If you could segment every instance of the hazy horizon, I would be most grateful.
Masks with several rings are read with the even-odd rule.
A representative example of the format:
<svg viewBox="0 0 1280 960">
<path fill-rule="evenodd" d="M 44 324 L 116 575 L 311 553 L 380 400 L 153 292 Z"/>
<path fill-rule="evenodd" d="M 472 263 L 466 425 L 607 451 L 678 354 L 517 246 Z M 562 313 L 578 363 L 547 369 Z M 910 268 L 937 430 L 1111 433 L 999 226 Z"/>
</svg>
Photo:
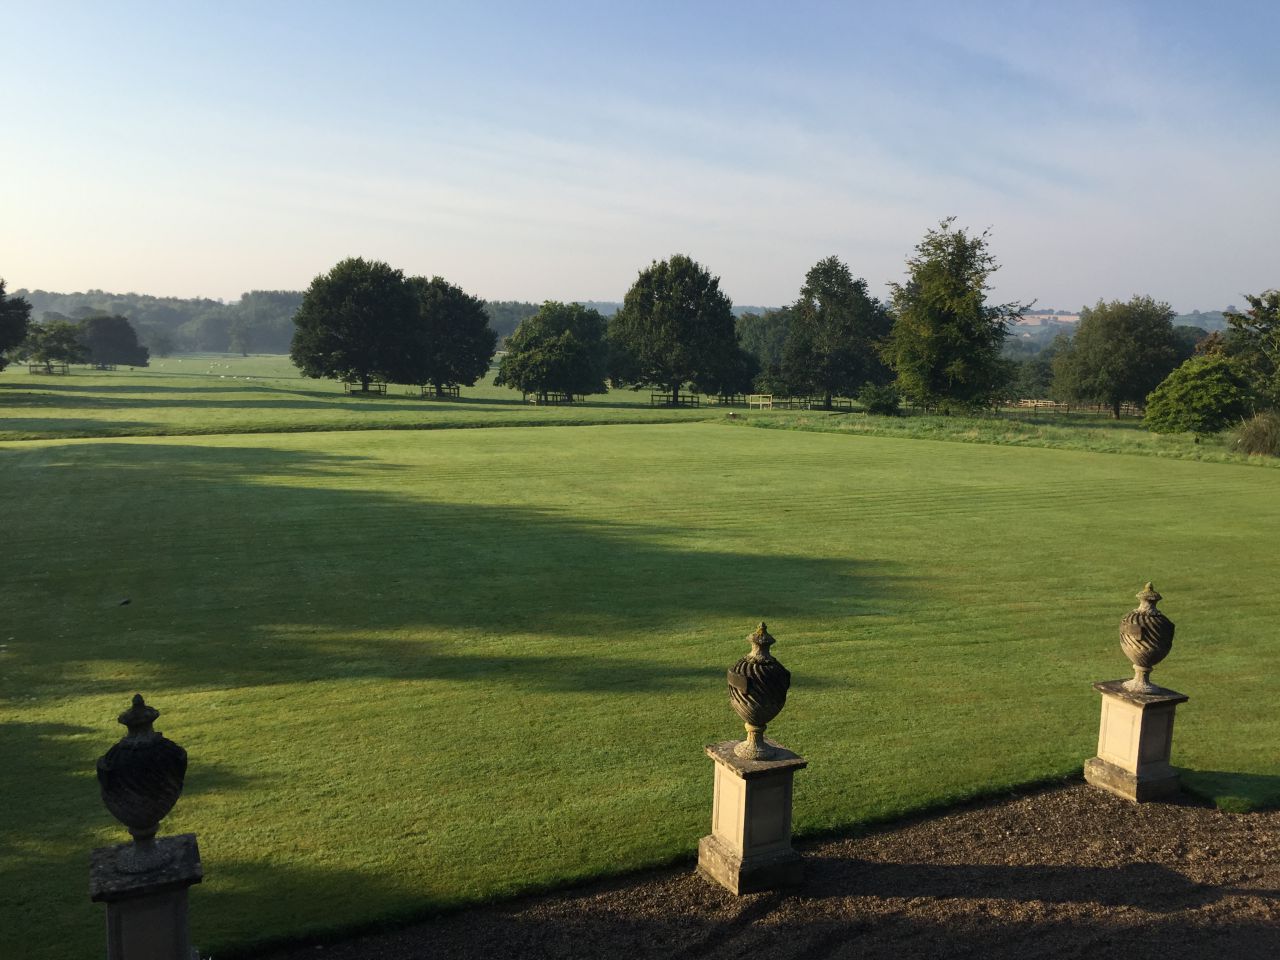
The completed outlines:
<svg viewBox="0 0 1280 960">
<path fill-rule="evenodd" d="M 428 9 L 413 5 L 227 4 L 208 9 L 50 4 L 7 11 L 10 46 L 0 67 L 0 101 L 11 141 L 0 160 L 0 274 L 11 289 L 100 290 L 233 300 L 249 289 L 299 289 L 347 255 L 383 259 L 409 273 L 438 274 L 489 300 L 618 300 L 647 263 L 684 251 L 712 270 L 736 304 L 792 303 L 809 266 L 835 253 L 881 297 L 925 231 L 947 215 L 973 231 L 992 227 L 991 249 L 1001 264 L 991 296 L 1060 310 L 1147 293 L 1183 311 L 1216 310 L 1280 283 L 1274 225 L 1280 217 L 1275 168 L 1280 65 L 1271 48 L 1280 10 L 1270 4 L 988 4 L 960 9 L 931 2 L 862 10 L 835 4 L 651 4 L 623 11 L 590 6 L 493 4 Z"/>
</svg>

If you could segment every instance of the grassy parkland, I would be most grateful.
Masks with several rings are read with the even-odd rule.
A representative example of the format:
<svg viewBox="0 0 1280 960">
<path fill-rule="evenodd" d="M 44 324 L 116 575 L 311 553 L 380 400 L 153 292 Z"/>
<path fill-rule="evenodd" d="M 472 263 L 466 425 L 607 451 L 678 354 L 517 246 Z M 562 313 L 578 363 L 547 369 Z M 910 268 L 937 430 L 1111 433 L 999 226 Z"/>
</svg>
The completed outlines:
<svg viewBox="0 0 1280 960">
<path fill-rule="evenodd" d="M 1155 579 L 1179 636 L 1155 678 L 1193 697 L 1180 711 L 1174 757 L 1190 788 L 1236 810 L 1280 802 L 1279 720 L 1268 709 L 1275 644 L 1272 613 L 1280 500 L 1273 471 L 1225 463 L 819 432 L 799 413 L 786 430 L 743 429 L 715 409 L 674 413 L 710 421 L 428 431 L 345 429 L 335 420 L 362 416 L 466 418 L 470 405 L 344 398 L 339 387 L 270 377 L 260 372 L 122 372 L 58 381 L 88 399 L 142 397 L 138 404 L 50 406 L 105 432 L 127 420 L 190 435 L 46 439 L 0 444 L 4 629 L 0 634 L 0 789 L 0 955 L 56 959 L 100 950 L 101 914 L 84 893 L 88 850 L 124 837 L 99 804 L 92 763 L 119 734 L 112 719 L 137 689 L 164 712 L 157 727 L 190 751 L 189 786 L 163 831 L 198 831 L 208 878 L 191 899 L 201 949 L 223 957 L 270 940 L 346 930 L 688 856 L 709 822 L 710 770 L 700 745 L 736 733 L 722 678 L 757 620 L 766 619 L 795 681 L 787 708 L 771 731 L 811 761 L 797 781 L 796 824 L 801 836 L 852 828 L 1012 785 L 1074 773 L 1095 748 L 1098 704 L 1089 682 L 1128 675 L 1115 627 L 1144 579 Z M 0 427 L 29 413 L 6 400 L 25 373 L 0 377 Z M 634 402 L 590 410 L 603 419 L 671 416 Z M 514 407 L 507 412 L 537 418 L 589 409 Z"/>
</svg>

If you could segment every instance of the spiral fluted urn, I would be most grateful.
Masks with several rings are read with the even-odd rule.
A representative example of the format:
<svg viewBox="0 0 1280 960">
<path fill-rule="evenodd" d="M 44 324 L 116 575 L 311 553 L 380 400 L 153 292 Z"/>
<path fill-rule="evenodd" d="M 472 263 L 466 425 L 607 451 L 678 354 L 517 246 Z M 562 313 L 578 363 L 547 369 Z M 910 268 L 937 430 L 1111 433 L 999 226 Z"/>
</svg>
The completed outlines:
<svg viewBox="0 0 1280 960">
<path fill-rule="evenodd" d="M 136 867 L 140 869 L 148 868 L 159 823 L 171 810 L 181 794 L 187 766 L 187 752 L 152 728 L 160 712 L 147 705 L 141 695 L 133 696 L 131 708 L 120 714 L 118 720 L 129 732 L 97 761 L 97 775 L 104 804 L 110 813 L 127 827 L 134 840 Z"/>
<path fill-rule="evenodd" d="M 1173 641 L 1175 626 L 1155 605 L 1162 598 L 1149 581 L 1137 596 L 1141 604 L 1122 618 L 1120 626 L 1121 649 L 1134 666 L 1134 677 L 1124 683 L 1124 689 L 1138 693 L 1154 693 L 1161 689 L 1149 681 L 1151 669 L 1169 654 Z"/>
<path fill-rule="evenodd" d="M 769 759 L 777 752 L 763 737 L 768 722 L 775 718 L 784 706 L 791 679 L 789 671 L 769 653 L 769 647 L 776 641 L 768 632 L 765 622 L 761 622 L 756 630 L 746 638 L 753 644 L 751 651 L 726 672 L 731 706 L 744 723 L 748 737 L 734 749 L 736 755 L 745 759 L 762 760 Z"/>
</svg>

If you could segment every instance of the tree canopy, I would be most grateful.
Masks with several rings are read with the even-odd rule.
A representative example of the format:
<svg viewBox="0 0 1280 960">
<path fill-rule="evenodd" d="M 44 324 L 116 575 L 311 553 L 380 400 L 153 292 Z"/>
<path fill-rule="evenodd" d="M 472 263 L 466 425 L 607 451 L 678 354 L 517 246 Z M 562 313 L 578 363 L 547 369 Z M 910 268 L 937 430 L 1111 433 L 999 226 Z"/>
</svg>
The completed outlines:
<svg viewBox="0 0 1280 960">
<path fill-rule="evenodd" d="M 348 258 L 312 281 L 296 314 L 291 358 L 305 376 L 318 378 L 329 377 L 361 384 L 365 390 L 374 379 L 394 379 L 393 374 L 402 372 L 405 352 L 417 348 L 418 300 L 401 272 L 380 261 Z M 415 379 L 401 382 L 426 382 Z"/>
<path fill-rule="evenodd" d="M 1102 403 L 1109 407 L 1118 420 L 1123 403 L 1143 403 L 1146 397 L 1177 366 L 1178 346 L 1172 324 L 1174 313 L 1169 305 L 1146 296 L 1136 296 L 1127 302 L 1114 301 L 1084 308 L 1074 337 L 1062 343 L 1053 360 L 1055 395 L 1062 399 Z"/>
<path fill-rule="evenodd" d="M 30 321 L 31 304 L 23 297 L 6 295 L 4 279 L 0 279 L 0 370 L 4 369 L 8 362 L 6 354 L 20 345 L 27 338 Z"/>
<path fill-rule="evenodd" d="M 1001 357 L 1001 347 L 1010 325 L 1020 317 L 1025 307 L 1019 303 L 987 304 L 988 279 L 999 268 L 988 248 L 989 230 L 976 235 L 954 227 L 954 218 L 947 218 L 928 231 L 907 262 L 907 281 L 890 285 L 895 320 L 881 353 L 895 374 L 898 388 L 908 398 L 926 408 L 945 409 L 987 406 L 1003 394 L 1011 372 Z"/>
<path fill-rule="evenodd" d="M 1259 295 L 1245 295 L 1250 307 L 1246 312 L 1227 312 L 1225 316 L 1229 329 L 1228 352 L 1240 358 L 1248 376 L 1268 406 L 1280 408 L 1280 289 L 1271 289 Z"/>
<path fill-rule="evenodd" d="M 788 306 L 773 310 L 766 310 L 763 314 L 745 313 L 737 316 L 736 327 L 741 346 L 757 358 L 762 368 L 781 367 L 785 347 L 793 317 L 792 308 Z"/>
<path fill-rule="evenodd" d="M 17 358 L 45 364 L 64 363 L 80 363 L 87 359 L 88 353 L 82 338 L 82 329 L 78 323 L 66 319 L 30 324 L 28 336 L 16 350 Z"/>
<path fill-rule="evenodd" d="M 126 317 L 98 315 L 87 317 L 79 322 L 81 338 L 86 350 L 86 359 L 91 363 L 105 365 L 120 364 L 134 366 L 146 366 L 149 362 L 149 349 L 139 344 L 136 332 Z"/>
<path fill-rule="evenodd" d="M 410 341 L 393 370 L 391 378 L 399 382 L 434 386 L 437 394 L 442 394 L 445 386 L 474 385 L 488 370 L 496 349 L 497 335 L 489 325 L 489 319 L 483 302 L 437 276 L 432 278 L 412 277 L 406 282 L 416 304 L 417 320 Z"/>
<path fill-rule="evenodd" d="M 792 394 L 815 394 L 823 397 L 825 408 L 830 409 L 834 395 L 854 396 L 865 383 L 884 384 L 891 376 L 878 355 L 878 344 L 891 330 L 892 320 L 886 307 L 868 294 L 866 280 L 854 278 L 846 264 L 833 255 L 820 261 L 808 271 L 797 302 L 793 308 L 789 334 L 783 351 L 782 372 Z"/>
<path fill-rule="evenodd" d="M 689 383 L 713 389 L 741 359 L 731 301 L 719 288 L 719 279 L 686 255 L 678 254 L 644 269 L 626 294 L 622 307 L 609 323 L 609 335 L 612 347 L 611 378 L 617 384 L 656 387 L 670 391 L 672 404 L 677 402 L 680 388 Z"/>
<path fill-rule="evenodd" d="M 1253 413 L 1257 397 L 1235 360 L 1220 354 L 1197 356 L 1183 363 L 1169 374 L 1147 397 L 1144 423 L 1155 433 L 1193 432 L 1202 435 L 1214 434 L 1234 423 L 1241 422 Z"/>
<path fill-rule="evenodd" d="M 568 395 L 606 393 L 608 346 L 606 339 L 606 321 L 597 311 L 581 305 L 547 301 L 534 316 L 524 319 L 507 339 L 506 352 L 499 365 L 496 383 L 538 395 L 544 402 L 551 391 Z"/>
</svg>

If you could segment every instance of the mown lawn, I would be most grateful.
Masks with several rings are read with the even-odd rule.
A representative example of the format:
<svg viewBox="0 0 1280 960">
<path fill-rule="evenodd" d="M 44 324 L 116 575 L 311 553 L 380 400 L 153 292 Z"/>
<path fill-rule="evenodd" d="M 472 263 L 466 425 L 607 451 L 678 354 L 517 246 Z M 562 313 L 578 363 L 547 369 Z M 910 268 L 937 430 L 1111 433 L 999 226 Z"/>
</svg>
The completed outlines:
<svg viewBox="0 0 1280 960">
<path fill-rule="evenodd" d="M 1191 696 L 1179 714 L 1174 757 L 1190 786 L 1239 807 L 1280 801 L 1274 607 L 1280 498 L 1272 470 L 1091 453 L 683 424 L 52 441 L 0 445 L 4 631 L 0 632 L 0 957 L 72 958 L 101 951 L 101 909 L 86 898 L 88 850 L 125 836 L 99 805 L 92 763 L 122 732 L 113 719 L 137 689 L 164 712 L 158 727 L 190 750 L 189 788 L 163 830 L 198 831 L 208 880 L 191 895 L 196 942 L 219 958 L 271 939 L 328 932 L 690 855 L 709 824 L 711 773 L 701 745 L 736 734 L 722 679 L 757 620 L 766 619 L 795 678 L 790 702 L 770 733 L 811 760 L 797 781 L 796 827 L 803 834 L 846 828 L 1014 784 L 1075 772 L 1095 748 L 1099 701 L 1089 682 L 1128 675 L 1115 630 L 1144 579 L 1154 579 L 1179 630 L 1173 653 L 1154 678 Z"/>
<path fill-rule="evenodd" d="M 632 422 L 664 422 L 724 417 L 723 410 L 713 407 L 671 410 L 649 406 L 649 391 L 621 390 L 591 397 L 581 404 L 537 407 L 525 404 L 519 392 L 491 384 L 492 374 L 476 386 L 462 388 L 460 400 L 423 400 L 418 388 L 390 384 L 386 395 L 349 395 L 338 382 L 301 378 L 286 356 L 203 355 L 158 359 L 148 368 L 98 372 L 76 366 L 68 376 L 30 375 L 24 365 L 12 365 L 0 374 L 0 441 L 76 437 L 147 436 L 438 428 Z"/>
</svg>

